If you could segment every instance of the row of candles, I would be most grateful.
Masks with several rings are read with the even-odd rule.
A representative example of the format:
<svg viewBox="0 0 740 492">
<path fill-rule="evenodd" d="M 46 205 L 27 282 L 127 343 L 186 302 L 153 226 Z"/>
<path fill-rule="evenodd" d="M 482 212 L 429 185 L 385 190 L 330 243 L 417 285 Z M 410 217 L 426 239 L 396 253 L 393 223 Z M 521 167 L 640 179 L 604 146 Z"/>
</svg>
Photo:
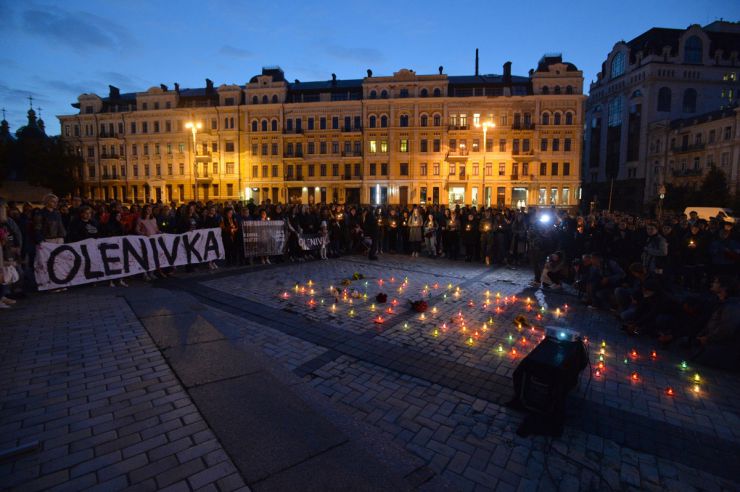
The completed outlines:
<svg viewBox="0 0 740 492">
<path fill-rule="evenodd" d="M 596 366 L 594 370 L 594 376 L 598 379 L 602 378 L 605 374 L 606 370 L 605 358 L 607 355 L 606 348 L 607 346 L 606 341 L 602 341 L 598 352 Z M 697 371 L 690 378 L 691 384 L 690 391 L 695 394 L 701 393 L 703 380 Z M 628 365 L 632 361 L 637 361 L 640 357 L 640 353 L 633 347 L 623 359 L 623 364 Z M 634 384 L 643 381 L 638 371 L 631 371 L 629 378 Z M 669 397 L 674 397 L 677 391 L 671 386 L 666 386 L 664 390 L 665 395 Z M 679 369 L 683 372 L 689 371 L 688 363 L 684 360 L 679 365 Z M 658 359 L 658 354 L 656 350 L 652 349 L 649 356 L 650 360 L 654 361 Z"/>
</svg>

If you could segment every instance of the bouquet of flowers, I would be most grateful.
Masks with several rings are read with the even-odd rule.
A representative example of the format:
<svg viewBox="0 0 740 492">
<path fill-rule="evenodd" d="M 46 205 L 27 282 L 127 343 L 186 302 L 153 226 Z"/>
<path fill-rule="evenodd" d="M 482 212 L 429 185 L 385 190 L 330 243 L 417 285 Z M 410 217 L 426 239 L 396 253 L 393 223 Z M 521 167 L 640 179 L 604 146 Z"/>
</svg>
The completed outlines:
<svg viewBox="0 0 740 492">
<path fill-rule="evenodd" d="M 376 295 L 376 302 L 382 304 L 382 303 L 386 303 L 387 299 L 387 294 L 381 292 Z"/>
<path fill-rule="evenodd" d="M 426 301 L 422 300 L 418 300 L 416 301 L 409 301 L 411 302 L 411 306 L 414 311 L 420 313 L 426 312 L 428 308 L 428 304 Z"/>
</svg>

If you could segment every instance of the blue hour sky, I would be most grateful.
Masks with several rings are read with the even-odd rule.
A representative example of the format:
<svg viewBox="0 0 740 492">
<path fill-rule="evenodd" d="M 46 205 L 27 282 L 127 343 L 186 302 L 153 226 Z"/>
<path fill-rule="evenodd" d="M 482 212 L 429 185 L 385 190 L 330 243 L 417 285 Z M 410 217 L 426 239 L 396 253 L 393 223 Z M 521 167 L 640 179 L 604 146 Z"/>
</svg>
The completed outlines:
<svg viewBox="0 0 740 492">
<path fill-rule="evenodd" d="M 107 96 L 109 83 L 125 91 L 142 91 L 154 85 L 179 83 L 182 88 L 204 86 L 206 77 L 218 84 L 228 83 L 244 84 L 265 65 L 281 65 L 289 80 L 329 80 L 333 72 L 340 78 L 362 78 L 370 67 L 376 75 L 386 75 L 405 67 L 420 73 L 436 73 L 439 65 L 450 75 L 473 74 L 475 47 L 480 49 L 480 73 L 501 73 L 502 64 L 511 59 L 515 75 L 526 75 L 544 53 L 559 52 L 584 71 L 585 92 L 615 42 L 633 38 L 653 26 L 683 28 L 693 23 L 704 25 L 717 19 L 740 20 L 740 0 L 706 0 L 538 1 L 447 1 L 384 0 L 366 1 L 198 0 L 165 1 L 161 0 L 89 1 L 0 0 L 0 106 L 6 108 L 12 132 L 25 122 L 29 94 L 41 109 L 49 134 L 57 134 L 60 126 L 54 115 L 73 113 L 71 105 L 83 91 Z"/>
</svg>

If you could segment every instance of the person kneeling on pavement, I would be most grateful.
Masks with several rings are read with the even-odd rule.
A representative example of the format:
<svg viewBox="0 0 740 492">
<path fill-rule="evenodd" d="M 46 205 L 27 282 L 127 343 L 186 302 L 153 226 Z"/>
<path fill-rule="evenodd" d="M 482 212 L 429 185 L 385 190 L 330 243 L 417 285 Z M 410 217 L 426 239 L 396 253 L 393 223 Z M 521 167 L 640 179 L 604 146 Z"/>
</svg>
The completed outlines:
<svg viewBox="0 0 740 492">
<path fill-rule="evenodd" d="M 628 317 L 624 318 L 623 330 L 632 335 L 637 335 L 643 333 L 654 335 L 659 331 L 660 327 L 665 326 L 665 320 L 673 316 L 678 308 L 661 287 L 660 282 L 653 278 L 647 278 L 642 285 L 641 299 L 637 302 L 634 310 L 627 313 Z"/>
<path fill-rule="evenodd" d="M 561 289 L 563 280 L 566 279 L 567 269 L 563 253 L 559 251 L 556 251 L 548 256 L 542 272 L 540 280 L 544 288 L 545 287 L 549 287 L 553 289 Z"/>
<path fill-rule="evenodd" d="M 595 307 L 610 307 L 615 288 L 619 286 L 625 277 L 625 272 L 616 261 L 608 259 L 604 259 L 602 255 L 598 253 L 591 253 L 591 264 L 589 270 L 589 277 L 587 282 L 586 289 L 588 300 Z"/>
<path fill-rule="evenodd" d="M 719 302 L 712 313 L 706 326 L 696 337 L 699 347 L 692 359 L 702 364 L 723 369 L 734 371 L 740 370 L 740 300 L 737 296 L 738 281 L 735 276 L 721 275 L 714 278 L 710 288 L 711 292 L 717 296 Z"/>
</svg>

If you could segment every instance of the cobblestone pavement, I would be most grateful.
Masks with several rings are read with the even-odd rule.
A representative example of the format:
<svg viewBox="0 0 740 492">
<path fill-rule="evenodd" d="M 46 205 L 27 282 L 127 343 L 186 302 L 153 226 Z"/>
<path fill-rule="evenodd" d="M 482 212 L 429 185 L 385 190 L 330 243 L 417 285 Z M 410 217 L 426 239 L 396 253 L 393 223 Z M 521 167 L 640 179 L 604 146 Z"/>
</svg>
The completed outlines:
<svg viewBox="0 0 740 492">
<path fill-rule="evenodd" d="M 0 461 L 0 488 L 25 491 L 42 490 L 247 490 L 241 477 L 155 345 L 124 299 L 101 287 L 76 289 L 64 293 L 40 295 L 1 314 L 0 322 L 0 449 L 6 450 L 38 441 L 38 445 L 26 453 Z"/>
<path fill-rule="evenodd" d="M 678 349 L 662 350 L 649 339 L 626 337 L 610 313 L 583 308 L 573 294 L 528 289 L 529 270 L 488 269 L 476 264 L 384 255 L 378 263 L 356 257 L 270 268 L 245 273 L 227 272 L 180 285 L 226 319 L 242 320 L 242 334 L 310 384 L 343 411 L 364 422 L 427 462 L 429 468 L 463 490 L 491 489 L 504 490 L 737 490 L 740 479 L 740 382 L 732 375 L 680 362 L 688 356 Z M 544 326 L 571 327 L 588 337 L 591 366 L 583 372 L 580 385 L 569 397 L 565 435 L 558 439 L 522 438 L 514 434 L 523 417 L 502 405 L 512 397 L 511 376 L 518 363 L 542 339 Z M 424 298 L 430 305 L 423 318 L 408 308 L 408 301 Z M 518 328 L 513 320 L 521 314 L 536 328 Z M 378 292 L 388 293 L 388 303 L 380 304 L 374 300 Z M 338 286 L 349 295 L 332 296 L 329 286 Z M 365 277 L 346 283 L 356 272 Z M 399 303 L 386 311 L 394 298 Z"/>
</svg>

